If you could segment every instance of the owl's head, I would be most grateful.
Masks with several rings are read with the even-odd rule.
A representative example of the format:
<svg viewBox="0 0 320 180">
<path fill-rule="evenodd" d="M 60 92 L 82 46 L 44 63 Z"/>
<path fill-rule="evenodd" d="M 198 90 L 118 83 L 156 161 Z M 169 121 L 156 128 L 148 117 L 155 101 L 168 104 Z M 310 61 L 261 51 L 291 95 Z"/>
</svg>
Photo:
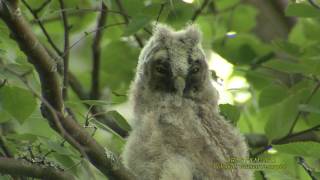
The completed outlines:
<svg viewBox="0 0 320 180">
<path fill-rule="evenodd" d="M 202 91 L 210 84 L 209 71 L 204 52 L 201 46 L 201 33 L 196 25 L 189 25 L 182 30 L 176 31 L 165 25 L 156 25 L 153 35 L 141 52 L 138 65 L 136 81 L 138 81 L 143 85 L 143 89 L 147 89 L 154 93 L 156 92 L 164 94 L 170 94 L 188 98 L 193 98 Z"/>
</svg>

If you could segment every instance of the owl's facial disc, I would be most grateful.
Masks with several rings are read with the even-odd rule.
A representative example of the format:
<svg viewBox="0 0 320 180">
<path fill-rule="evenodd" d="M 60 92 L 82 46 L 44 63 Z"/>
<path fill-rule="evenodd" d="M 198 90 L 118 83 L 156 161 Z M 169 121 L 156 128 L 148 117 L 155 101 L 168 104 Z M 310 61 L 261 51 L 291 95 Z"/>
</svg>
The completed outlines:
<svg viewBox="0 0 320 180">
<path fill-rule="evenodd" d="M 187 48 L 182 45 L 185 45 L 178 40 L 172 44 L 172 47 L 163 46 L 156 49 L 153 52 L 148 58 L 149 58 L 147 71 L 149 75 L 148 82 L 150 88 L 154 91 L 165 93 L 173 94 L 181 97 L 190 98 L 198 91 L 200 90 L 202 86 L 204 81 L 203 81 L 206 76 L 206 64 L 203 53 L 197 47 Z"/>
</svg>

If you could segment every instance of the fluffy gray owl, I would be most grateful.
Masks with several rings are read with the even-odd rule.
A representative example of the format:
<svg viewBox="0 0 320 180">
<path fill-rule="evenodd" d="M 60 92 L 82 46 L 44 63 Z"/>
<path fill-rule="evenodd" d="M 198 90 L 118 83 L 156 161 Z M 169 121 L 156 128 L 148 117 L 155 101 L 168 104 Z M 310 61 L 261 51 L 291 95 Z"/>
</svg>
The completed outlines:
<svg viewBox="0 0 320 180">
<path fill-rule="evenodd" d="M 153 35 L 143 49 L 140 55 L 135 79 L 131 87 L 131 99 L 134 105 L 134 119 L 133 130 L 130 135 L 122 155 L 125 166 L 140 180 L 232 180 L 238 179 L 251 180 L 251 174 L 249 170 L 239 168 L 231 169 L 223 169 L 215 168 L 217 164 L 228 162 L 232 157 L 239 158 L 244 158 L 248 156 L 246 144 L 242 135 L 219 115 L 217 104 L 218 94 L 210 81 L 210 74 L 204 52 L 200 44 L 201 36 L 197 26 L 191 25 L 180 31 L 176 31 L 164 25 L 158 25 L 155 29 Z"/>
</svg>

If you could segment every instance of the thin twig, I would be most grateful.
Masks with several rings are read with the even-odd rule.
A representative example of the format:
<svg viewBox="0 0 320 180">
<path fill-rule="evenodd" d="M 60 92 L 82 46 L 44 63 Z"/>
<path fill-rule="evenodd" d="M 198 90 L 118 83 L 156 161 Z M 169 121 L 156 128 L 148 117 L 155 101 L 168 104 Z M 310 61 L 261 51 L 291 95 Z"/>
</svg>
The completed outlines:
<svg viewBox="0 0 320 180">
<path fill-rule="evenodd" d="M 4 79 L 0 84 L 0 88 L 4 87 L 7 82 L 7 79 Z"/>
<path fill-rule="evenodd" d="M 317 83 L 313 90 L 309 96 L 304 103 L 305 104 L 309 104 L 309 103 L 318 90 L 319 90 L 320 86 L 320 82 L 317 82 Z M 296 124 L 298 120 L 302 114 L 302 113 L 303 112 L 299 111 L 295 118 L 295 120 L 293 122 L 288 134 L 291 134 L 293 131 Z"/>
<path fill-rule="evenodd" d="M 59 117 L 63 116 L 64 115 L 60 115 L 51 105 L 48 101 L 44 98 L 35 90 L 32 87 L 29 83 L 27 79 L 16 72 L 8 68 L 5 68 L 5 70 L 9 72 L 19 78 L 35 97 L 39 99 L 46 107 L 50 112 L 50 116 L 52 116 L 52 118 L 58 131 L 62 136 L 63 138 L 67 139 L 73 144 L 77 147 L 81 155 L 87 158 L 88 158 L 83 148 L 73 137 L 69 135 L 62 125 Z"/>
<path fill-rule="evenodd" d="M 72 89 L 77 95 L 81 100 L 86 100 L 90 98 L 89 95 L 82 86 L 80 82 L 75 76 L 75 75 L 70 72 L 68 72 L 68 79 L 70 86 Z M 111 118 L 104 115 L 101 115 L 97 117 L 98 121 L 105 124 L 111 128 L 111 129 L 122 137 L 126 137 L 128 136 L 128 132 L 120 128 Z M 46 48 L 46 50 L 50 55 L 53 59 L 57 60 L 61 59 L 59 55 L 57 55 L 57 53 L 52 52 L 51 49 Z M 92 33 L 96 31 L 96 30 L 94 30 L 90 32 L 85 32 L 85 37 L 80 38 L 79 40 L 72 45 L 72 47 L 74 46 L 87 36 Z M 109 27 L 124 24 L 126 23 L 114 23 L 116 24 L 111 24 L 100 28 L 97 30 L 101 29 Z M 101 112 L 101 110 L 97 108 L 91 109 L 93 114 L 100 112 Z M 61 76 L 62 72 L 62 68 L 59 68 L 60 66 L 59 67 L 60 62 L 56 62 L 58 67 L 57 69 Z M 83 104 L 88 108 L 89 108 L 88 104 L 84 103 Z M 71 48 L 70 46 L 68 50 L 72 49 Z"/>
<path fill-rule="evenodd" d="M 62 22 L 63 20 L 64 34 L 64 47 L 63 56 L 62 58 L 64 59 L 63 77 L 63 85 L 62 89 L 63 99 L 66 100 L 68 96 L 67 92 L 68 88 L 68 80 L 69 62 L 69 50 L 68 52 L 69 44 L 69 33 L 70 27 L 68 23 L 68 20 L 66 12 L 62 11 L 61 10 Z M 63 0 L 59 0 L 60 8 L 63 9 L 65 8 L 64 2 Z"/>
<path fill-rule="evenodd" d="M 5 142 L 2 136 L 0 134 L 0 148 L 3 150 L 5 157 L 11 158 L 15 157 L 14 156 L 5 143 Z M 15 180 L 25 180 L 14 175 L 11 175 L 12 179 Z"/>
<path fill-rule="evenodd" d="M 205 8 L 210 2 L 212 0 L 204 0 L 200 7 L 196 10 L 191 18 L 191 21 L 194 22 L 202 12 Z"/>
<path fill-rule="evenodd" d="M 91 12 L 95 13 L 99 13 L 102 11 L 100 7 L 99 9 L 98 7 L 96 8 L 69 8 L 61 10 L 53 11 L 50 14 L 49 12 L 49 16 L 51 14 L 61 13 L 62 11 L 66 13 L 68 17 L 75 16 L 79 17 L 80 16 L 86 13 L 90 13 Z M 59 14 L 58 16 L 44 17 L 40 17 L 39 19 L 35 19 L 31 20 L 31 24 L 37 23 L 40 20 L 43 24 L 59 20 L 61 19 Z M 108 10 L 108 13 L 118 14 L 122 15 L 121 12 L 112 10 Z M 127 17 L 130 18 L 132 17 Z"/>
<path fill-rule="evenodd" d="M 309 3 L 314 7 L 318 9 L 320 9 L 320 5 L 315 2 L 315 0 L 308 0 Z"/>
<path fill-rule="evenodd" d="M 6 157 L 13 157 L 13 155 L 6 145 L 4 140 L 2 136 L 0 136 L 0 147 L 3 151 Z"/>
<path fill-rule="evenodd" d="M 122 16 L 124 20 L 127 25 L 129 24 L 129 20 L 128 15 L 123 5 L 121 0 L 117 0 L 115 1 L 118 7 L 119 11 L 120 11 Z M 140 48 L 144 48 L 142 47 L 144 46 L 142 41 L 140 37 L 136 34 L 133 35 Z"/>
<path fill-rule="evenodd" d="M 318 136 L 313 134 L 312 132 L 320 130 L 320 124 L 311 128 L 298 132 L 290 134 L 282 138 L 274 140 L 268 145 L 263 147 L 262 149 L 253 155 L 253 157 L 256 157 L 260 155 L 272 147 L 272 145 L 270 144 L 283 144 L 291 142 L 294 142 L 297 140 L 305 141 L 308 140 L 305 136 L 304 138 L 303 135 L 308 135 L 311 142 L 312 140 L 316 141 L 319 141 L 319 137 Z M 297 137 L 302 137 L 305 139 L 300 139 Z M 314 136 L 316 137 L 312 137 L 312 135 Z M 296 137 L 296 140 L 295 139 Z M 312 139 L 313 138 L 315 139 Z"/>
<path fill-rule="evenodd" d="M 124 180 L 131 179 L 134 175 L 129 172 L 121 165 L 114 168 L 115 165 L 112 160 L 105 156 L 105 149 L 87 132 L 77 122 L 77 121 L 70 116 L 64 116 L 63 111 L 64 103 L 61 94 L 61 86 L 60 86 L 58 74 L 55 69 L 54 59 L 51 57 L 35 35 L 30 27 L 20 12 L 20 10 L 15 1 L 1 0 L 0 3 L 0 16 L 3 21 L 11 32 L 12 36 L 23 52 L 28 58 L 28 62 L 34 66 L 38 74 L 41 85 L 41 92 L 44 99 L 47 100 L 57 113 L 51 113 L 50 106 L 46 108 L 44 100 L 43 112 L 45 116 L 44 117 L 49 120 L 51 127 L 67 140 L 68 142 L 80 152 L 82 150 L 72 141 L 75 140 L 80 143 L 84 148 L 89 161 L 110 179 L 115 179 Z M 65 137 L 60 132 L 55 125 L 55 121 L 54 117 L 56 114 L 64 128 L 72 138 Z"/>
<path fill-rule="evenodd" d="M 81 41 L 90 35 L 97 31 L 99 31 L 103 29 L 115 26 L 123 25 L 127 24 L 124 22 L 119 22 L 121 23 L 117 23 L 106 25 L 102 27 L 100 27 L 88 32 L 84 32 L 84 35 L 76 41 L 68 48 L 67 52 L 69 51 L 76 45 Z"/>
<path fill-rule="evenodd" d="M 233 20 L 235 9 L 236 9 L 238 5 L 236 5 L 232 7 L 230 14 L 227 21 L 227 32 L 229 32 L 232 28 Z M 228 37 L 226 34 L 223 38 L 222 43 L 221 41 L 221 46 L 225 46 L 226 43 L 228 39 Z"/>
<path fill-rule="evenodd" d="M 167 3 L 167 2 L 163 3 L 162 3 L 159 11 L 156 19 L 156 24 L 157 24 L 160 18 L 162 12 L 164 8 Z"/>
<path fill-rule="evenodd" d="M 50 13 L 49 14 L 59 13 L 63 11 L 64 12 L 70 13 L 73 12 L 97 12 L 99 13 L 103 11 L 108 11 L 108 13 L 120 14 L 121 15 L 127 16 L 129 18 L 131 17 L 126 14 L 121 13 L 123 12 L 117 11 L 106 9 L 102 9 L 101 7 L 97 7 L 95 8 L 67 8 L 61 9 L 54 11 L 53 11 Z"/>
<path fill-rule="evenodd" d="M 91 82 L 92 83 L 91 85 L 90 98 L 94 100 L 96 100 L 100 98 L 100 88 L 99 84 L 100 78 L 99 72 L 100 74 L 100 69 L 101 49 L 101 42 L 103 35 L 103 30 L 100 30 L 96 31 L 93 41 L 92 48 L 93 62 Z M 106 24 L 107 15 L 108 11 L 105 10 L 107 10 L 107 6 L 105 5 L 103 1 L 101 3 L 101 12 L 99 18 L 98 16 L 97 29 L 99 29 L 99 27 L 104 27 Z"/>
<path fill-rule="evenodd" d="M 34 12 L 37 14 L 43 10 L 51 1 L 52 0 L 47 0 L 41 4 L 37 9 L 34 9 Z"/>
<path fill-rule="evenodd" d="M 271 148 L 273 147 L 270 145 L 264 147 L 263 148 L 251 156 L 254 158 L 262 154 L 266 151 L 270 149 Z"/>
<path fill-rule="evenodd" d="M 257 171 L 260 173 L 261 177 L 263 180 L 267 180 L 266 176 L 264 171 L 260 170 L 261 171 Z"/>
<path fill-rule="evenodd" d="M 52 47 L 57 53 L 60 57 L 62 54 L 62 53 L 60 49 L 56 46 L 51 37 L 40 20 L 39 19 L 38 15 L 25 0 L 22 0 L 23 3 L 34 17 L 37 21 L 39 25 L 39 26 L 43 32 L 49 43 Z"/>
<path fill-rule="evenodd" d="M 303 167 L 303 168 L 310 177 L 312 180 L 319 180 L 313 175 L 312 170 L 306 163 L 303 157 L 298 156 L 297 159 L 297 163 Z"/>
</svg>

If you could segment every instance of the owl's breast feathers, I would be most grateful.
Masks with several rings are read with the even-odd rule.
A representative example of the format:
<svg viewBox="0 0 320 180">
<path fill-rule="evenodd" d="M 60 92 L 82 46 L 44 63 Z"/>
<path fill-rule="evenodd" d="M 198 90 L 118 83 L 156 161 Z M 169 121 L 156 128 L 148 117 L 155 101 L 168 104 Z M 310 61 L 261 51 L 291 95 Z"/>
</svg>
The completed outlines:
<svg viewBox="0 0 320 180">
<path fill-rule="evenodd" d="M 213 151 L 221 153 L 225 156 L 245 155 L 247 153 L 239 154 L 232 153 L 235 145 L 246 146 L 242 142 L 241 136 L 237 129 L 233 127 L 219 115 L 217 110 L 215 110 L 215 106 L 211 104 L 200 104 L 188 99 L 181 100 L 180 107 L 173 103 L 169 105 L 158 107 L 157 111 L 154 111 L 153 119 L 148 121 L 153 121 L 153 127 L 158 129 L 168 141 L 168 146 L 173 145 L 178 145 L 177 141 L 181 141 L 184 145 L 180 146 L 195 146 L 201 151 L 212 151 L 212 147 L 214 147 Z M 172 136 L 177 137 L 172 141 Z"/>
<path fill-rule="evenodd" d="M 247 147 L 241 134 L 217 113 L 216 107 L 210 104 L 200 104 L 188 99 L 183 99 L 181 105 L 177 106 L 173 104 L 162 105 L 162 103 L 158 101 L 158 108 L 154 108 L 152 112 L 147 112 L 142 117 L 147 118 L 142 120 L 143 125 L 139 131 L 145 134 L 144 144 L 151 149 L 156 149 L 165 154 L 178 153 L 191 160 L 196 167 L 207 167 L 212 170 L 212 176 L 220 170 L 212 169 L 217 163 L 225 163 L 234 158 L 245 158 L 248 156 L 247 151 Z M 248 172 L 242 170 L 237 173 L 231 173 L 235 171 L 228 170 L 220 174 L 222 176 L 237 177 L 239 174 Z"/>
</svg>

